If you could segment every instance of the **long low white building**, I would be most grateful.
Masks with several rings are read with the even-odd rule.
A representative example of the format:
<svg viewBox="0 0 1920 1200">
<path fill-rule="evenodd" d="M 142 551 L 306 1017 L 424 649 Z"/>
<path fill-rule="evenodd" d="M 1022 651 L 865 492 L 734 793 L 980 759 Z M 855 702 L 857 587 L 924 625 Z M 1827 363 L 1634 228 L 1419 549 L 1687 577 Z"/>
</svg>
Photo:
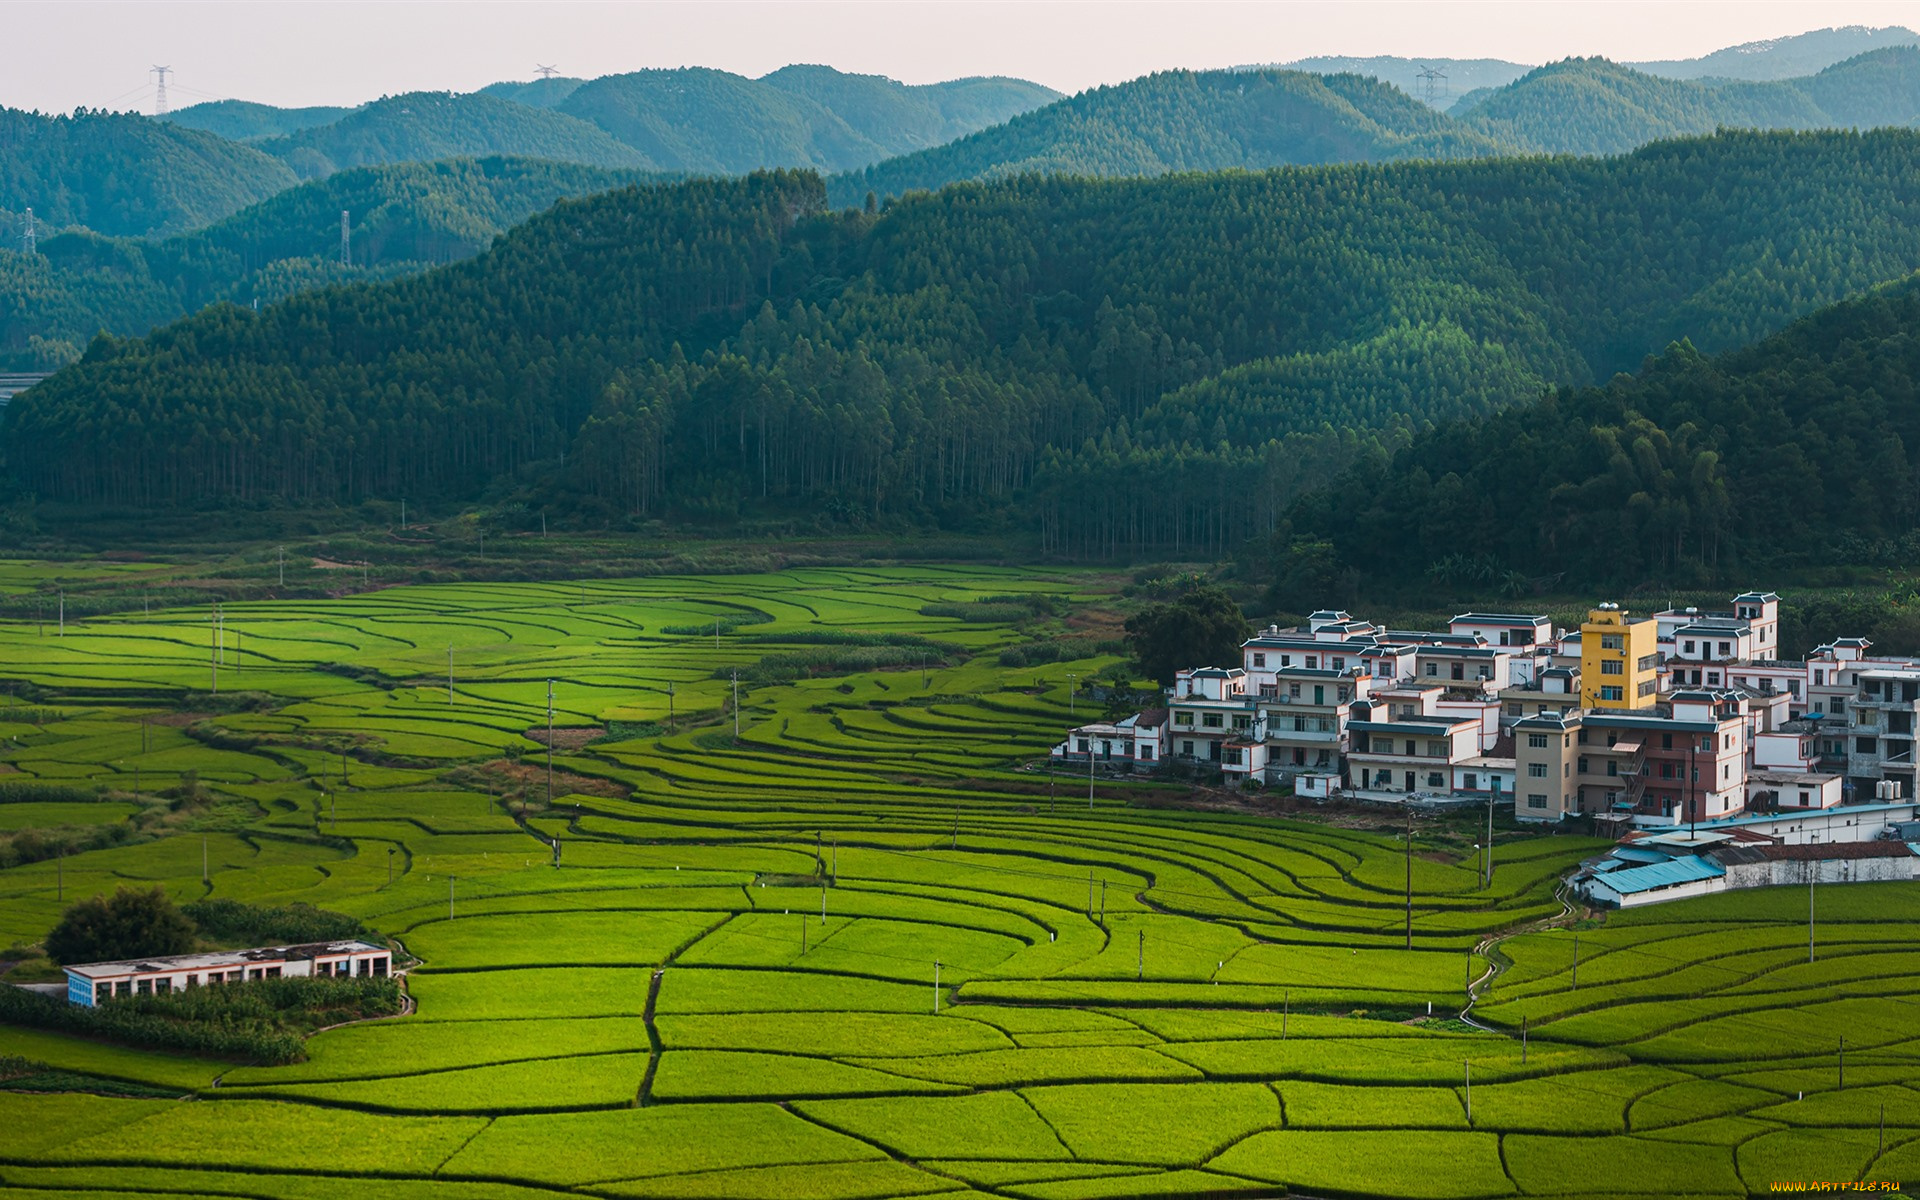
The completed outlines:
<svg viewBox="0 0 1920 1200">
<path fill-rule="evenodd" d="M 73 965 L 65 967 L 70 1003 L 91 1007 L 116 996 L 149 995 L 203 986 L 294 976 L 386 976 L 392 971 L 390 950 L 364 941 L 352 940 Z"/>
</svg>

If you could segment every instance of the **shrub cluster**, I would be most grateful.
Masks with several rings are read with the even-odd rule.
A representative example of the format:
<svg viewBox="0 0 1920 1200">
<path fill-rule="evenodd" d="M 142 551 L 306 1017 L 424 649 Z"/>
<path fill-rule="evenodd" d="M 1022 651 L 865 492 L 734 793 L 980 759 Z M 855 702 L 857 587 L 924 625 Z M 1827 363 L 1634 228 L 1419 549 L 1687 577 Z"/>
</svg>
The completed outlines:
<svg viewBox="0 0 1920 1200">
<path fill-rule="evenodd" d="M 717 619 L 718 630 L 724 634 L 730 634 L 741 627 L 771 623 L 774 618 L 768 613 L 752 612 L 724 616 Z M 660 630 L 662 634 L 680 636 L 713 635 L 717 622 L 710 621 L 702 624 L 663 625 Z"/>
<path fill-rule="evenodd" d="M 278 907 L 255 906 L 229 899 L 212 899 L 187 903 L 181 910 L 199 929 L 202 935 L 215 941 L 253 945 L 292 944 L 352 939 L 367 933 L 360 921 L 350 916 L 299 903 Z"/>
<path fill-rule="evenodd" d="M 138 833 L 133 826 L 122 822 L 79 829 L 23 829 L 10 834 L 0 834 L 0 869 L 50 860 L 56 857 L 124 845 L 135 839 Z"/>
<path fill-rule="evenodd" d="M 998 662 L 1000 666 L 1018 668 L 1052 663 L 1073 656 L 1057 641 L 1037 641 L 1008 647 L 999 653 Z"/>
<path fill-rule="evenodd" d="M 25 803 L 88 803 L 102 800 L 101 794 L 94 790 L 62 785 L 20 781 L 0 782 L 0 804 Z"/>
<path fill-rule="evenodd" d="M 928 666 L 946 665 L 945 655 L 911 646 L 851 646 L 842 648 L 810 650 L 770 654 L 740 672 L 741 679 L 756 682 L 779 682 L 804 677 L 845 674 L 891 667 Z M 714 678 L 726 678 L 731 669 L 715 671 Z"/>
</svg>

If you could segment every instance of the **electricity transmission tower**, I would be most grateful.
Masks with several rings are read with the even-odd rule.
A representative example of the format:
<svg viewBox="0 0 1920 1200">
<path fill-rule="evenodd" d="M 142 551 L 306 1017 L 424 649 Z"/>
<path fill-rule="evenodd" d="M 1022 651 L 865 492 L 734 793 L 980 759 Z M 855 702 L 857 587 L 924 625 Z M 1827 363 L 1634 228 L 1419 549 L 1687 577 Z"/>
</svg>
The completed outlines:
<svg viewBox="0 0 1920 1200">
<path fill-rule="evenodd" d="M 157 76 L 155 99 L 155 117 L 167 115 L 169 108 L 166 81 L 167 76 L 173 69 L 169 66 L 154 65 L 150 71 Z"/>
<path fill-rule="evenodd" d="M 33 208 L 27 207 L 25 213 L 22 236 L 23 251 L 26 255 L 31 256 L 37 253 L 36 229 Z"/>
<path fill-rule="evenodd" d="M 350 268 L 351 264 L 350 231 L 350 218 L 348 210 L 342 210 L 340 216 L 340 265 L 344 268 Z"/>
<path fill-rule="evenodd" d="M 540 65 L 536 67 L 536 73 L 544 80 L 550 80 L 557 72 L 557 68 L 550 65 Z"/>
<path fill-rule="evenodd" d="M 1436 67 L 1426 67 L 1417 76 L 1421 81 L 1422 100 L 1430 107 L 1438 107 L 1438 102 L 1448 97 L 1448 76 L 1444 71 Z"/>
</svg>

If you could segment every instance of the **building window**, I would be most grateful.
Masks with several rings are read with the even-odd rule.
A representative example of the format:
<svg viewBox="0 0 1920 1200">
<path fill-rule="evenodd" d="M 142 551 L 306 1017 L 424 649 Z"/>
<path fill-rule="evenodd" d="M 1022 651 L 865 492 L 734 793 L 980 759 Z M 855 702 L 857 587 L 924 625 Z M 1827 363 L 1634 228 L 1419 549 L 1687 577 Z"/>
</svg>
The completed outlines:
<svg viewBox="0 0 1920 1200">
<path fill-rule="evenodd" d="M 1183 740 L 1181 743 L 1181 752 L 1184 756 L 1191 757 L 1194 755 L 1194 743 L 1190 740 Z"/>
<path fill-rule="evenodd" d="M 1223 758 L 1224 764 L 1237 766 L 1242 764 L 1242 749 L 1234 747 L 1229 747 L 1224 750 Z"/>
<path fill-rule="evenodd" d="M 1624 649 L 1624 636 L 1619 634 L 1603 634 L 1600 640 L 1602 650 L 1620 651 Z"/>
<path fill-rule="evenodd" d="M 1662 749 L 1669 750 L 1673 749 L 1673 735 L 1670 733 L 1661 734 L 1661 741 Z"/>
<path fill-rule="evenodd" d="M 1221 729 L 1224 725 L 1222 714 L 1215 712 L 1202 713 L 1202 725 L 1207 728 Z"/>
<path fill-rule="evenodd" d="M 1618 776 L 1618 763 L 1610 759 L 1607 763 L 1606 775 L 1611 776 Z"/>
<path fill-rule="evenodd" d="M 1345 659 L 1342 657 L 1334 657 L 1331 661 L 1332 668 L 1336 671 L 1345 671 Z"/>
<path fill-rule="evenodd" d="M 1695 642 L 1692 640 L 1688 640 L 1683 643 L 1683 648 L 1682 653 L 1691 655 L 1695 651 Z"/>
<path fill-rule="evenodd" d="M 1528 773 L 1530 777 L 1543 778 L 1547 776 L 1547 769 L 1546 764 L 1539 762 L 1528 763 Z"/>
<path fill-rule="evenodd" d="M 1578 770 L 1583 774 L 1589 774 L 1589 761 L 1584 755 L 1578 759 Z"/>
<path fill-rule="evenodd" d="M 1264 668 L 1266 664 L 1266 657 L 1264 653 L 1255 652 L 1252 656 L 1252 663 L 1255 668 Z"/>
<path fill-rule="evenodd" d="M 1543 809 L 1547 807 L 1547 798 L 1545 794 L 1537 793 L 1529 793 L 1527 800 L 1527 804 L 1530 809 Z"/>
<path fill-rule="evenodd" d="M 1548 739 L 1546 734 L 1542 733 L 1530 733 L 1528 736 L 1528 744 L 1530 748 L 1541 749 L 1546 748 L 1548 744 Z"/>
<path fill-rule="evenodd" d="M 1288 653 L 1281 656 L 1281 666 L 1286 667 L 1291 665 L 1291 657 Z"/>
<path fill-rule="evenodd" d="M 1428 786 L 1437 788 L 1444 786 L 1444 778 L 1442 774 L 1438 772 L 1430 772 L 1427 777 Z"/>
<path fill-rule="evenodd" d="M 1517 718 L 1523 716 L 1523 707 L 1521 703 L 1517 702 L 1512 702 L 1507 707 L 1507 714 L 1511 717 Z"/>
<path fill-rule="evenodd" d="M 1637 693 L 1639 697 L 1644 698 L 1653 695 L 1657 689 L 1657 685 L 1655 680 L 1650 679 L 1642 682 L 1638 685 Z"/>
<path fill-rule="evenodd" d="M 1148 744 L 1143 744 L 1138 747 L 1138 758 L 1142 761 L 1152 761 L 1154 757 L 1154 749 L 1152 745 Z"/>
<path fill-rule="evenodd" d="M 1301 697 L 1301 684 L 1292 682 L 1289 686 L 1289 698 L 1297 699 Z"/>
<path fill-rule="evenodd" d="M 1623 697 L 1623 689 L 1618 686 L 1602 686 L 1600 690 L 1601 700 L 1620 701 Z"/>
<path fill-rule="evenodd" d="M 1438 673 L 1438 664 L 1433 662 L 1426 663 L 1426 674 L 1431 677 L 1437 677 Z"/>
<path fill-rule="evenodd" d="M 1624 662 L 1617 660 L 1604 660 L 1601 664 L 1601 674 L 1606 675 L 1624 675 Z"/>
<path fill-rule="evenodd" d="M 1643 656 L 1638 660 L 1637 670 L 1643 672 L 1656 670 L 1659 664 L 1659 657 L 1657 653 Z"/>
<path fill-rule="evenodd" d="M 1193 724 L 1193 713 L 1185 711 L 1180 711 L 1175 713 L 1175 725 L 1190 726 Z"/>
<path fill-rule="evenodd" d="M 1729 642 L 1725 641 L 1718 642 L 1719 653 L 1723 656 L 1731 654 L 1731 646 Z"/>
<path fill-rule="evenodd" d="M 1318 663 L 1318 655 L 1310 655 L 1305 657 L 1305 666 L 1310 669 L 1317 669 Z"/>
</svg>

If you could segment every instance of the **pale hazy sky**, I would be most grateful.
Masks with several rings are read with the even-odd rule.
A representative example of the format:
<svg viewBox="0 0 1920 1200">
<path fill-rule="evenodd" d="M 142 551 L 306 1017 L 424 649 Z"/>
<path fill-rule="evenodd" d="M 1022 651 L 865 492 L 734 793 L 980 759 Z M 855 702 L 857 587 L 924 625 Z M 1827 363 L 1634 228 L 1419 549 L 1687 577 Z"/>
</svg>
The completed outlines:
<svg viewBox="0 0 1920 1200">
<path fill-rule="evenodd" d="M 190 0 L 0 0 L 0 105 L 64 112 L 78 106 L 152 109 L 151 64 L 171 65 L 173 107 L 225 96 L 286 105 L 354 103 L 388 93 L 426 89 L 470 90 L 496 80 L 529 78 L 537 62 L 583 78 L 650 67 L 709 66 L 755 75 L 795 62 L 821 63 L 918 83 L 975 74 L 1019 75 L 1069 92 L 1170 67 L 1202 68 L 1284 61 L 1317 54 L 1493 57 L 1535 63 L 1591 53 L 1624 60 L 1692 57 L 1723 46 L 1834 25 L 1920 25 L 1920 0 L 1055 0 Z"/>
</svg>

